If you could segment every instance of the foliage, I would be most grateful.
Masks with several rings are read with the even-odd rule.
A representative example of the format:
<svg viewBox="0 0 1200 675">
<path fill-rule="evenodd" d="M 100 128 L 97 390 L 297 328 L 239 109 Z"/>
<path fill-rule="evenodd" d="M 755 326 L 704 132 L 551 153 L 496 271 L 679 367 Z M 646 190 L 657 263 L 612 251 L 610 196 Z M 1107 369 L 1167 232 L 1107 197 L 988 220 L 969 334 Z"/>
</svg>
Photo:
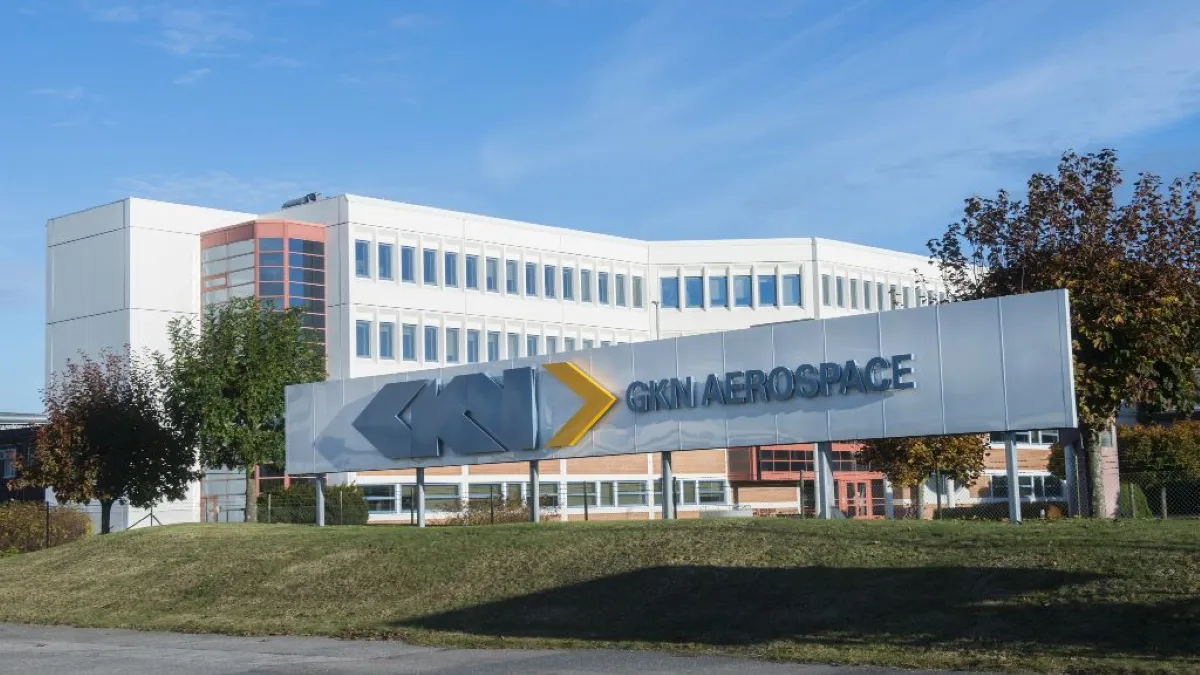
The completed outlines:
<svg viewBox="0 0 1200 675">
<path fill-rule="evenodd" d="M 902 488 L 917 485 L 936 472 L 959 483 L 970 483 L 979 477 L 984 467 L 984 455 L 988 448 L 986 437 L 975 435 L 950 436 L 874 439 L 863 442 L 858 452 L 858 461 L 884 473 L 895 487 Z"/>
<path fill-rule="evenodd" d="M 943 508 L 936 518 L 943 520 L 991 520 L 1000 521 L 1009 519 L 1009 506 L 1007 502 L 989 502 L 964 506 Z M 1055 520 L 1064 517 L 1068 510 L 1066 502 L 1022 502 L 1020 506 L 1022 520 L 1041 519 Z"/>
<path fill-rule="evenodd" d="M 1122 473 L 1133 473 L 1146 475 L 1160 473 L 1180 479 L 1200 479 L 1200 421 L 1182 421 L 1169 425 L 1140 425 L 1119 427 L 1118 432 L 1119 463 Z"/>
<path fill-rule="evenodd" d="M 47 547 L 69 543 L 91 533 L 91 521 L 86 514 L 68 507 L 49 507 L 45 503 L 29 502 L 11 502 L 0 505 L 0 558 L 6 553 L 22 553 L 40 550 Z"/>
<path fill-rule="evenodd" d="M 78 362 L 68 362 L 63 370 L 53 373 L 43 395 L 48 422 L 39 430 L 31 465 L 21 467 L 19 478 L 11 482 L 14 487 L 43 486 L 52 488 L 60 501 L 82 503 L 98 499 L 102 510 L 102 533 L 108 533 L 112 502 L 123 498 L 134 506 L 145 508 L 163 500 L 183 499 L 189 483 L 196 479 L 194 437 L 190 428 L 179 424 L 166 410 L 166 374 L 154 366 L 150 359 L 137 357 L 127 350 L 120 354 L 102 351 L 98 361 L 83 353 Z"/>
<path fill-rule="evenodd" d="M 484 525 L 508 523 L 523 523 L 529 521 L 530 513 L 528 506 L 523 503 L 519 497 L 512 497 L 505 499 L 498 495 L 491 501 L 484 499 L 471 499 L 462 510 L 453 516 L 440 522 L 446 525 Z M 545 504 L 545 498 L 539 511 L 543 520 L 554 516 L 556 509 Z"/>
<path fill-rule="evenodd" d="M 314 486 L 309 482 L 297 483 L 288 488 L 273 488 L 258 495 L 259 514 L 264 522 L 277 523 L 316 524 L 316 494 Z M 324 490 L 325 500 L 325 525 L 365 525 L 368 521 L 368 504 L 362 492 L 355 485 L 327 485 Z"/>
<path fill-rule="evenodd" d="M 1122 482 L 1120 488 L 1118 507 L 1118 516 L 1122 518 L 1149 518 L 1153 517 L 1149 502 L 1142 487 L 1134 483 Z"/>
<path fill-rule="evenodd" d="M 1028 180 L 1026 200 L 1017 200 L 1001 189 L 995 198 L 972 197 L 966 200 L 963 219 L 949 226 L 942 238 L 929 241 L 929 248 L 953 299 L 967 300 L 1058 289 L 1069 290 L 1078 411 L 1093 485 L 1093 513 L 1103 513 L 1103 489 L 1099 458 L 1099 438 L 1124 402 L 1151 411 L 1191 409 L 1197 399 L 1197 382 L 1192 373 L 1200 366 L 1200 227 L 1195 211 L 1200 201 L 1200 173 L 1165 185 L 1154 174 L 1139 174 L 1127 204 L 1117 205 L 1115 191 L 1123 183 L 1115 152 L 1106 150 L 1082 156 L 1069 152 L 1062 156 L 1056 176 L 1037 173 Z"/>
</svg>

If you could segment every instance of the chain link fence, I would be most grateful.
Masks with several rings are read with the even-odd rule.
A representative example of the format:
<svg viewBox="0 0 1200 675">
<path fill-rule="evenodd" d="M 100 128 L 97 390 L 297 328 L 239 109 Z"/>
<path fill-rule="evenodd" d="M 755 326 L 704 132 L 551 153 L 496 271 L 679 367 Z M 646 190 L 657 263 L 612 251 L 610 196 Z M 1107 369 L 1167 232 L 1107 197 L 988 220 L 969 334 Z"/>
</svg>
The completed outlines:
<svg viewBox="0 0 1200 675">
<path fill-rule="evenodd" d="M 1185 471 L 1144 471 L 1140 472 L 1122 472 L 1118 502 L 1118 518 L 1185 518 L 1200 519 L 1200 476 Z"/>
<path fill-rule="evenodd" d="M 46 549 L 75 541 L 91 532 L 91 524 L 86 515 L 73 508 L 55 505 L 48 502 L 13 502 L 0 504 L 0 557 Z"/>
</svg>

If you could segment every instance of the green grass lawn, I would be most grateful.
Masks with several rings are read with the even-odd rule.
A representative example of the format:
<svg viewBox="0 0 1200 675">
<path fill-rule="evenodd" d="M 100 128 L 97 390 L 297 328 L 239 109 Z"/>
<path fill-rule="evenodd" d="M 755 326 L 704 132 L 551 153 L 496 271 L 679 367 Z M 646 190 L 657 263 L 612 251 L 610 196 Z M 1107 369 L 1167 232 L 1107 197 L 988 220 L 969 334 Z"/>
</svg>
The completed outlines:
<svg viewBox="0 0 1200 675">
<path fill-rule="evenodd" d="M 987 522 L 831 522 L 761 519 L 752 520 L 520 525 L 469 528 L 333 527 L 250 525 L 175 526 L 97 537 L 47 551 L 0 559 L 0 621 L 251 634 L 312 634 L 357 637 L 394 637 L 420 644 L 491 647 L 623 647 L 718 653 L 778 660 L 930 667 L 1089 672 L 1200 672 L 1200 521 L 1029 522 L 1019 527 Z"/>
</svg>

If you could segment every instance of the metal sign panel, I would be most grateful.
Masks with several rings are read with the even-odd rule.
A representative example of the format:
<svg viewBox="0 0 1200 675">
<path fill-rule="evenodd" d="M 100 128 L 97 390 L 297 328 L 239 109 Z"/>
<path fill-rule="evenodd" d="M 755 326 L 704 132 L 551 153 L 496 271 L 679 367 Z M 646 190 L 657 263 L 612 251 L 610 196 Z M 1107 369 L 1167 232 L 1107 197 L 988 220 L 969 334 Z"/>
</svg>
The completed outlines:
<svg viewBox="0 0 1200 675">
<path fill-rule="evenodd" d="M 1077 427 L 1067 292 L 1051 292 L 765 326 L 488 363 L 288 387 L 286 464 L 290 473 L 361 471 L 824 441 Z"/>
</svg>

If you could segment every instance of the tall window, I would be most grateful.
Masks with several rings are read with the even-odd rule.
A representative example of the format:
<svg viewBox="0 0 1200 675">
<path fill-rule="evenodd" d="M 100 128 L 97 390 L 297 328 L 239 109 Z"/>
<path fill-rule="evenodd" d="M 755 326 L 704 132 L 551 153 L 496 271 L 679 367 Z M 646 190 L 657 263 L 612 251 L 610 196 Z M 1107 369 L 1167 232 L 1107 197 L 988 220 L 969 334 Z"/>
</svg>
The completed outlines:
<svg viewBox="0 0 1200 675">
<path fill-rule="evenodd" d="M 485 271 L 485 278 L 486 290 L 490 292 L 499 292 L 499 260 L 496 258 L 488 257 L 485 261 L 486 270 Z"/>
<path fill-rule="evenodd" d="M 664 308 L 675 309 L 679 308 L 680 297 L 679 296 L 679 280 L 675 275 L 670 277 L 662 277 L 660 280 L 660 286 L 661 290 L 660 295 L 661 306 Z"/>
<path fill-rule="evenodd" d="M 526 263 L 525 286 L 525 294 L 528 296 L 533 296 L 537 295 L 537 264 L 532 262 Z"/>
<path fill-rule="evenodd" d="M 858 280 L 852 278 L 849 279 L 850 295 L 850 305 L 851 309 L 858 309 Z"/>
<path fill-rule="evenodd" d="M 424 345 L 424 360 L 428 362 L 434 362 L 438 361 L 438 328 L 435 326 L 425 326 L 423 339 Z"/>
<path fill-rule="evenodd" d="M 546 344 L 546 354 L 554 354 L 558 352 L 557 337 L 553 336 L 546 336 L 545 340 Z"/>
<path fill-rule="evenodd" d="M 582 269 L 580 271 L 580 298 L 582 302 L 592 302 L 592 270 Z"/>
<path fill-rule="evenodd" d="M 457 276 L 458 268 L 458 253 L 446 251 L 444 255 L 444 282 L 446 287 L 458 287 L 458 282 Z"/>
<path fill-rule="evenodd" d="M 514 295 L 521 292 L 516 288 L 520 283 L 517 279 L 517 260 L 504 260 L 504 270 L 505 274 L 504 281 L 504 292 Z"/>
<path fill-rule="evenodd" d="M 644 282 L 643 277 L 634 275 L 632 278 L 632 306 L 637 309 L 640 309 L 644 307 Z"/>
<path fill-rule="evenodd" d="M 415 248 L 408 246 L 402 246 L 400 255 L 401 261 L 401 280 L 407 282 L 415 282 Z"/>
<path fill-rule="evenodd" d="M 363 240 L 355 240 L 355 269 L 357 277 L 366 278 L 370 278 L 370 263 L 369 259 L 370 247 L 370 242 Z"/>
<path fill-rule="evenodd" d="M 464 257 L 465 263 L 465 284 L 467 289 L 473 289 L 477 290 L 479 288 L 478 279 L 478 256 L 469 254 Z"/>
<path fill-rule="evenodd" d="M 829 274 L 821 274 L 821 288 L 822 306 L 831 306 L 831 290 L 830 286 L 831 282 Z"/>
<path fill-rule="evenodd" d="M 402 327 L 402 343 L 401 345 L 402 359 L 406 361 L 416 361 L 416 333 L 417 327 L 412 324 L 404 324 Z"/>
<path fill-rule="evenodd" d="M 883 310 L 887 309 L 884 282 L 876 282 L 877 296 L 877 307 L 879 310 Z"/>
<path fill-rule="evenodd" d="M 906 285 L 903 289 L 903 306 L 906 308 L 911 307 L 911 288 Z"/>
<path fill-rule="evenodd" d="M 394 323 L 388 322 L 380 322 L 379 327 L 379 355 L 381 359 L 386 359 L 391 360 L 395 358 L 394 351 Z"/>
<path fill-rule="evenodd" d="M 437 252 L 433 249 L 423 249 L 423 283 L 430 285 L 437 285 Z"/>
<path fill-rule="evenodd" d="M 704 304 L 703 289 L 703 278 L 700 276 L 689 276 L 684 279 L 685 306 L 688 308 L 702 308 Z"/>
<path fill-rule="evenodd" d="M 514 359 L 521 356 L 520 349 L 520 335 L 517 333 L 508 333 L 506 338 L 507 342 L 507 349 L 506 358 L 510 359 Z"/>
<path fill-rule="evenodd" d="M 377 255 L 378 277 L 382 280 L 393 280 L 393 245 L 389 243 L 379 243 L 377 249 Z"/>
<path fill-rule="evenodd" d="M 487 342 L 486 346 L 487 354 L 487 360 L 490 362 L 498 361 L 500 358 L 500 333 L 496 331 L 489 331 L 487 334 Z"/>
<path fill-rule="evenodd" d="M 839 275 L 835 280 L 836 290 L 836 303 L 839 308 L 845 308 L 845 279 Z"/>
<path fill-rule="evenodd" d="M 870 281 L 862 280 L 863 306 L 865 310 L 872 310 L 872 285 Z"/>
<path fill-rule="evenodd" d="M 777 303 L 777 282 L 774 274 L 767 274 L 758 276 L 759 284 L 759 306 L 775 306 Z"/>
<path fill-rule="evenodd" d="M 589 349 L 593 348 L 594 344 L 593 340 L 589 339 L 582 339 L 582 345 L 584 349 Z"/>
<path fill-rule="evenodd" d="M 466 339 L 467 363 L 478 363 L 480 358 L 480 347 L 479 342 L 480 334 L 478 330 L 467 330 Z"/>
<path fill-rule="evenodd" d="M 356 356 L 362 358 L 371 358 L 371 321 L 358 320 L 356 323 Z"/>
<path fill-rule="evenodd" d="M 723 276 L 709 276 L 709 299 L 710 307 L 729 307 L 728 284 L 728 277 Z"/>
<path fill-rule="evenodd" d="M 627 306 L 626 293 L 626 275 L 622 274 L 616 274 L 614 279 L 615 289 L 615 305 L 622 307 Z"/>
<path fill-rule="evenodd" d="M 576 342 L 575 338 L 570 337 L 566 337 L 564 340 L 564 351 L 570 352 L 576 350 Z"/>
<path fill-rule="evenodd" d="M 783 287 L 782 292 L 783 296 L 782 301 L 784 306 L 802 306 L 802 293 L 801 276 L 796 274 L 783 275 Z"/>
<path fill-rule="evenodd" d="M 538 353 L 538 335 L 527 335 L 526 340 L 526 356 L 536 356 Z"/>
<path fill-rule="evenodd" d="M 609 273 L 605 272 L 598 272 L 597 278 L 598 280 L 598 302 L 601 304 L 609 304 Z"/>
<path fill-rule="evenodd" d="M 556 297 L 556 290 L 557 268 L 552 265 L 543 265 L 543 272 L 544 282 L 543 293 L 544 297 L 551 298 Z"/>
<path fill-rule="evenodd" d="M 457 363 L 459 360 L 459 341 L 460 337 L 458 328 L 447 327 L 445 330 L 446 337 L 445 350 L 445 359 L 447 363 Z"/>
<path fill-rule="evenodd" d="M 734 302 L 736 307 L 751 307 L 753 288 L 751 275 L 736 275 L 733 277 L 734 293 Z"/>
<path fill-rule="evenodd" d="M 574 272 L 573 268 L 563 266 L 562 271 L 562 298 L 565 300 L 574 300 Z"/>
</svg>

